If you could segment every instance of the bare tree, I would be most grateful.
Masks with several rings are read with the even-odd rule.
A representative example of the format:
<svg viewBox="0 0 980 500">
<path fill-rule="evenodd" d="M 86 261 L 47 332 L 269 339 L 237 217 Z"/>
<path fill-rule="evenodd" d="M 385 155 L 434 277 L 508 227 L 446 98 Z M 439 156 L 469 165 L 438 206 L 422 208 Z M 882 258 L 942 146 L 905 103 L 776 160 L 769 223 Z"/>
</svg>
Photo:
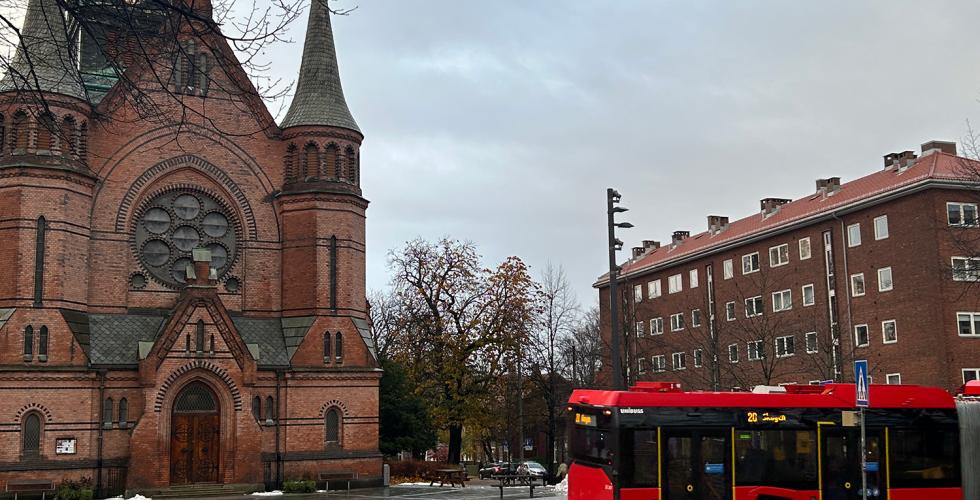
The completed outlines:
<svg viewBox="0 0 980 500">
<path fill-rule="evenodd" d="M 600 333 L 599 312 L 598 308 L 594 306 L 577 318 L 571 336 L 560 340 L 560 348 L 565 377 L 570 381 L 573 387 L 594 387 L 598 385 L 605 345 Z"/>
<path fill-rule="evenodd" d="M 372 336 L 379 359 L 386 360 L 395 348 L 392 344 L 399 339 L 398 332 L 404 317 L 396 294 L 391 290 L 375 290 L 369 293 L 368 302 L 370 318 L 372 323 Z"/>
</svg>

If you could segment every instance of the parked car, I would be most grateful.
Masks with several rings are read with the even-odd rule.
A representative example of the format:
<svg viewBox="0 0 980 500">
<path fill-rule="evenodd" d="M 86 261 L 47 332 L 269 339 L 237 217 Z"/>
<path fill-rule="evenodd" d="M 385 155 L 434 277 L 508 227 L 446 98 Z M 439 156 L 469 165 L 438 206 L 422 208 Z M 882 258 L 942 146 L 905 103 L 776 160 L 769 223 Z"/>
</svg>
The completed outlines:
<svg viewBox="0 0 980 500">
<path fill-rule="evenodd" d="M 486 479 L 496 475 L 505 474 L 510 473 L 511 464 L 507 462 L 496 462 L 487 465 L 483 468 L 479 469 L 479 477 L 482 479 Z"/>
<path fill-rule="evenodd" d="M 524 464 L 527 468 L 528 472 L 533 478 L 545 480 L 548 474 L 548 470 L 540 464 L 536 462 L 532 461 L 525 461 Z"/>
</svg>

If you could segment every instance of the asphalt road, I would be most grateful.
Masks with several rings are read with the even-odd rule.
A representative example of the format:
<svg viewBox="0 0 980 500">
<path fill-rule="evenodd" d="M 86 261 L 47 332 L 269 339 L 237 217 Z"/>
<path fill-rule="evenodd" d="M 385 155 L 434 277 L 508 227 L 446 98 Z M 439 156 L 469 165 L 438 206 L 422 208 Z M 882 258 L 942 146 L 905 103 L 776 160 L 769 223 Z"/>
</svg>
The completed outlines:
<svg viewBox="0 0 980 500">
<path fill-rule="evenodd" d="M 501 498 L 498 488 L 486 485 L 475 485 L 462 488 L 396 485 L 389 488 L 357 489 L 352 490 L 349 494 L 345 491 L 332 491 L 328 493 L 302 494 L 294 494 L 271 496 L 246 496 L 211 498 L 206 500 L 325 500 L 329 499 L 346 500 L 367 500 L 393 498 L 399 498 L 423 500 L 450 500 L 455 499 L 478 500 L 497 500 Z M 529 491 L 527 486 L 505 488 L 503 498 L 507 500 L 525 499 L 529 497 Z M 534 498 L 549 498 L 557 500 L 567 498 L 564 494 L 554 492 L 554 487 L 539 487 L 534 489 Z"/>
</svg>

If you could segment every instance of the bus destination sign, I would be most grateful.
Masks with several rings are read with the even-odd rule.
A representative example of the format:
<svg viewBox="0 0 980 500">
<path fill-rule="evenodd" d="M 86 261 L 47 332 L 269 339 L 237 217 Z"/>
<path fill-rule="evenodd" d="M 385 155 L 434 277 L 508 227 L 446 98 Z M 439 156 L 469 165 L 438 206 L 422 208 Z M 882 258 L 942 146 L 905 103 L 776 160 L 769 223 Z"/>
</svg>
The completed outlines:
<svg viewBox="0 0 980 500">
<path fill-rule="evenodd" d="M 597 427 L 596 416 L 587 414 L 577 413 L 575 415 L 575 424 L 591 427 Z"/>
<path fill-rule="evenodd" d="M 747 411 L 745 414 L 746 423 L 760 425 L 777 425 L 787 422 L 788 418 L 786 414 L 777 412 L 766 411 L 762 412 L 758 411 Z"/>
</svg>

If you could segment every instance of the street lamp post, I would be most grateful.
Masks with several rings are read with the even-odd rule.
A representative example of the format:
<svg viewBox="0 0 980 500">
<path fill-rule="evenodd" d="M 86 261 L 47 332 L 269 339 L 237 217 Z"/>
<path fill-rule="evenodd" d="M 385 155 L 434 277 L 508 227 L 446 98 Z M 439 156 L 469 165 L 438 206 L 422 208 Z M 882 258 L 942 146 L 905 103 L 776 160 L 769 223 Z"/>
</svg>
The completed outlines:
<svg viewBox="0 0 980 500">
<path fill-rule="evenodd" d="M 619 327 L 617 284 L 619 267 L 616 262 L 616 252 L 623 248 L 623 242 L 616 237 L 615 228 L 630 228 L 634 226 L 628 222 L 615 223 L 615 214 L 628 211 L 626 207 L 617 206 L 621 199 L 620 193 L 614 189 L 608 187 L 607 192 L 608 240 L 610 308 L 611 328 L 611 346 L 612 370 L 614 374 L 613 385 L 614 390 L 625 390 L 621 356 L 621 334 Z"/>
</svg>

